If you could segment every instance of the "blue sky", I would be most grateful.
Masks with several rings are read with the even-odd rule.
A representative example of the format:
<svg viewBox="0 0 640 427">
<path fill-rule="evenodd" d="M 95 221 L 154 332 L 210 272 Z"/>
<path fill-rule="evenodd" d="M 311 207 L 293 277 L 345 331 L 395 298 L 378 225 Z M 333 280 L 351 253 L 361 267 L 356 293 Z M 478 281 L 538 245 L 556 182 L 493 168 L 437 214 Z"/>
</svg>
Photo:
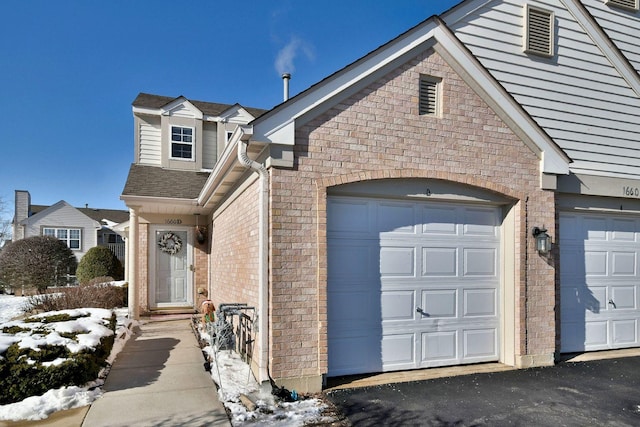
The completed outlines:
<svg viewBox="0 0 640 427">
<path fill-rule="evenodd" d="M 9 207 L 4 217 L 12 217 L 14 190 L 29 190 L 33 204 L 51 205 L 63 199 L 74 206 L 125 209 L 120 197 L 133 156 L 133 123 L 131 103 L 139 92 L 232 104 L 269 109 L 282 101 L 281 67 L 292 74 L 290 90 L 292 96 L 359 58 L 431 16 L 443 12 L 459 2 L 455 0 L 291 0 L 200 1 L 130 0 L 96 1 L 5 0 L 0 5 L 0 50 L 3 56 L 0 71 L 0 128 L 4 130 L 2 141 L 3 152 L 0 170 L 0 197 Z"/>
</svg>

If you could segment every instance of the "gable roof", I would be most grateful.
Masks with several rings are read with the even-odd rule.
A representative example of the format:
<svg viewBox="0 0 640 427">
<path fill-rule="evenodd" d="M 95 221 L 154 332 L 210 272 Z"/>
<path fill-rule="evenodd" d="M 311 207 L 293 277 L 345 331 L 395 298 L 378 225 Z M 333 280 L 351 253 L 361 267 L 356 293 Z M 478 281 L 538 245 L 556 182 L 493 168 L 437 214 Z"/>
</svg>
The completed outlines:
<svg viewBox="0 0 640 427">
<path fill-rule="evenodd" d="M 119 223 L 127 221 L 129 218 L 129 212 L 126 210 L 92 208 L 86 207 L 84 208 L 74 207 L 79 211 L 93 220 L 100 222 L 106 219 L 112 222 Z M 46 205 L 31 205 L 31 216 L 38 214 L 51 207 Z M 65 201 L 59 201 L 56 205 L 62 202 L 68 205 Z"/>
<path fill-rule="evenodd" d="M 183 98 L 188 101 L 201 111 L 203 114 L 213 116 L 220 116 L 228 110 L 238 106 L 244 109 L 255 118 L 259 117 L 267 111 L 267 110 L 257 108 L 240 106 L 240 104 L 226 104 L 191 100 L 185 97 L 180 96 L 176 98 L 145 93 L 139 93 L 132 104 L 135 107 L 141 107 L 155 109 L 159 109 L 180 98 Z"/>
<path fill-rule="evenodd" d="M 513 98 L 455 36 L 441 19 L 435 16 L 424 21 L 382 46 L 259 117 L 250 124 L 254 127 L 252 141 L 290 145 L 295 145 L 295 127 L 307 122 L 336 104 L 415 56 L 419 53 L 431 48 L 435 49 L 464 80 L 476 91 L 539 158 L 542 172 L 554 174 L 568 174 L 571 160 L 566 154 Z"/>
</svg>

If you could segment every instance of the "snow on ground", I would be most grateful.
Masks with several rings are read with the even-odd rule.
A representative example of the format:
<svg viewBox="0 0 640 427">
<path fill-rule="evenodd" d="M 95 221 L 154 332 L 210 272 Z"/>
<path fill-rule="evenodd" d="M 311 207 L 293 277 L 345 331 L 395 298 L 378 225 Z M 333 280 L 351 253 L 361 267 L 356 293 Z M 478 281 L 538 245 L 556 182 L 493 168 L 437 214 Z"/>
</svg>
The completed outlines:
<svg viewBox="0 0 640 427">
<path fill-rule="evenodd" d="M 323 416 L 322 413 L 326 406 L 320 399 L 301 397 L 298 401 L 290 402 L 277 401 L 271 393 L 271 387 L 266 390 L 259 385 L 254 378 L 247 363 L 243 362 L 238 353 L 228 350 L 216 350 L 214 346 L 208 345 L 203 350 L 211 362 L 211 376 L 219 388 L 218 394 L 220 400 L 230 412 L 232 426 L 258 423 L 262 425 L 284 426 L 289 427 L 302 426 L 309 423 L 324 423 L 328 424 L 336 420 L 330 417 Z M 256 409 L 250 412 L 240 401 L 240 395 L 247 395 L 256 405 Z M 199 330 L 202 339 L 211 342 L 211 335 L 201 328 Z"/>
<path fill-rule="evenodd" d="M 306 399 L 302 398 L 295 402 L 277 402 L 269 390 L 262 390 L 253 377 L 247 364 L 241 360 L 237 353 L 230 351 L 216 351 L 211 345 L 202 349 L 211 359 L 211 376 L 219 388 L 218 397 L 231 413 L 231 422 L 234 427 L 246 424 L 281 426 L 289 427 L 302 426 L 308 423 L 329 423 L 336 420 L 321 415 L 326 406 L 321 400 L 313 398 Z M 32 396 L 20 402 L 0 406 L 0 420 L 38 420 L 45 419 L 54 412 L 89 405 L 103 394 L 101 387 L 108 371 L 104 369 L 99 378 L 83 387 L 66 387 L 49 391 L 41 396 Z M 21 316 L 27 305 L 27 297 L 0 295 L 0 324 L 4 325 L 16 323 L 11 320 Z M 118 321 L 117 338 L 107 362 L 111 365 L 131 335 L 132 322 L 127 319 L 127 309 L 116 309 Z M 100 333 L 111 334 L 110 330 L 106 330 L 79 322 L 62 322 L 65 328 L 93 328 L 92 338 L 99 340 Z M 242 394 L 250 397 L 256 404 L 256 409 L 252 412 L 239 402 Z M 203 330 L 200 337 L 210 342 L 210 336 Z M 24 339 L 26 345 L 29 339 Z"/>
</svg>

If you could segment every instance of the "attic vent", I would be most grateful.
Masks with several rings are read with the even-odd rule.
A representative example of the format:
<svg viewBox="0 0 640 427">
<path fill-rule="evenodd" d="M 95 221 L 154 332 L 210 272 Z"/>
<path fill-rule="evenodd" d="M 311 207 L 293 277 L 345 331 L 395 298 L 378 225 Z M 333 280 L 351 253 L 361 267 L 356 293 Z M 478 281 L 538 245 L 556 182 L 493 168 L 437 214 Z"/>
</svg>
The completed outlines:
<svg viewBox="0 0 640 427">
<path fill-rule="evenodd" d="M 605 4 L 616 7 L 637 11 L 639 8 L 638 0 L 605 0 Z"/>
<path fill-rule="evenodd" d="M 439 93 L 440 79 L 426 76 L 421 76 L 420 80 L 419 95 L 419 115 L 426 115 L 435 116 L 439 115 Z"/>
<path fill-rule="evenodd" d="M 526 5 L 525 41 L 525 52 L 538 55 L 547 56 L 553 56 L 554 52 L 553 46 L 554 34 L 554 16 L 553 12 Z"/>
</svg>

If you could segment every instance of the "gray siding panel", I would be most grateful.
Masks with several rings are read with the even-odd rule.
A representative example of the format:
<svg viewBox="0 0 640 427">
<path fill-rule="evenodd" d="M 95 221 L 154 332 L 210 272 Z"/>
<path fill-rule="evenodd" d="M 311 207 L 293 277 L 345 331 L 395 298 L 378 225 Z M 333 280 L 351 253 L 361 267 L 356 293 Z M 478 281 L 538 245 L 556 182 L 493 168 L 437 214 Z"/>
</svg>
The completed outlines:
<svg viewBox="0 0 640 427">
<path fill-rule="evenodd" d="M 142 164 L 161 166 L 161 131 L 160 118 L 152 120 L 150 118 L 145 120 L 141 119 L 140 122 L 139 136 L 140 144 L 139 163 Z"/>
<path fill-rule="evenodd" d="M 216 163 L 217 159 L 217 124 L 204 123 L 203 126 L 203 163 L 202 167 L 205 169 L 213 169 Z"/>
<path fill-rule="evenodd" d="M 640 99 L 572 14 L 568 11 L 561 0 L 535 1 L 490 1 L 469 13 L 452 15 L 458 21 L 446 23 L 479 60 L 574 161 L 570 170 L 586 173 L 635 178 L 640 176 L 640 150 L 633 150 L 633 144 L 640 133 Z M 553 11 L 555 18 L 557 53 L 552 59 L 525 55 L 522 46 L 524 27 L 523 11 L 525 3 Z M 615 37 L 626 43 L 625 48 L 640 55 L 640 18 L 618 11 L 612 12 L 599 0 L 586 1 L 593 13 L 599 13 L 601 22 L 608 20 L 615 23 Z M 624 152 L 623 167 L 618 167 L 618 157 Z"/>
</svg>

